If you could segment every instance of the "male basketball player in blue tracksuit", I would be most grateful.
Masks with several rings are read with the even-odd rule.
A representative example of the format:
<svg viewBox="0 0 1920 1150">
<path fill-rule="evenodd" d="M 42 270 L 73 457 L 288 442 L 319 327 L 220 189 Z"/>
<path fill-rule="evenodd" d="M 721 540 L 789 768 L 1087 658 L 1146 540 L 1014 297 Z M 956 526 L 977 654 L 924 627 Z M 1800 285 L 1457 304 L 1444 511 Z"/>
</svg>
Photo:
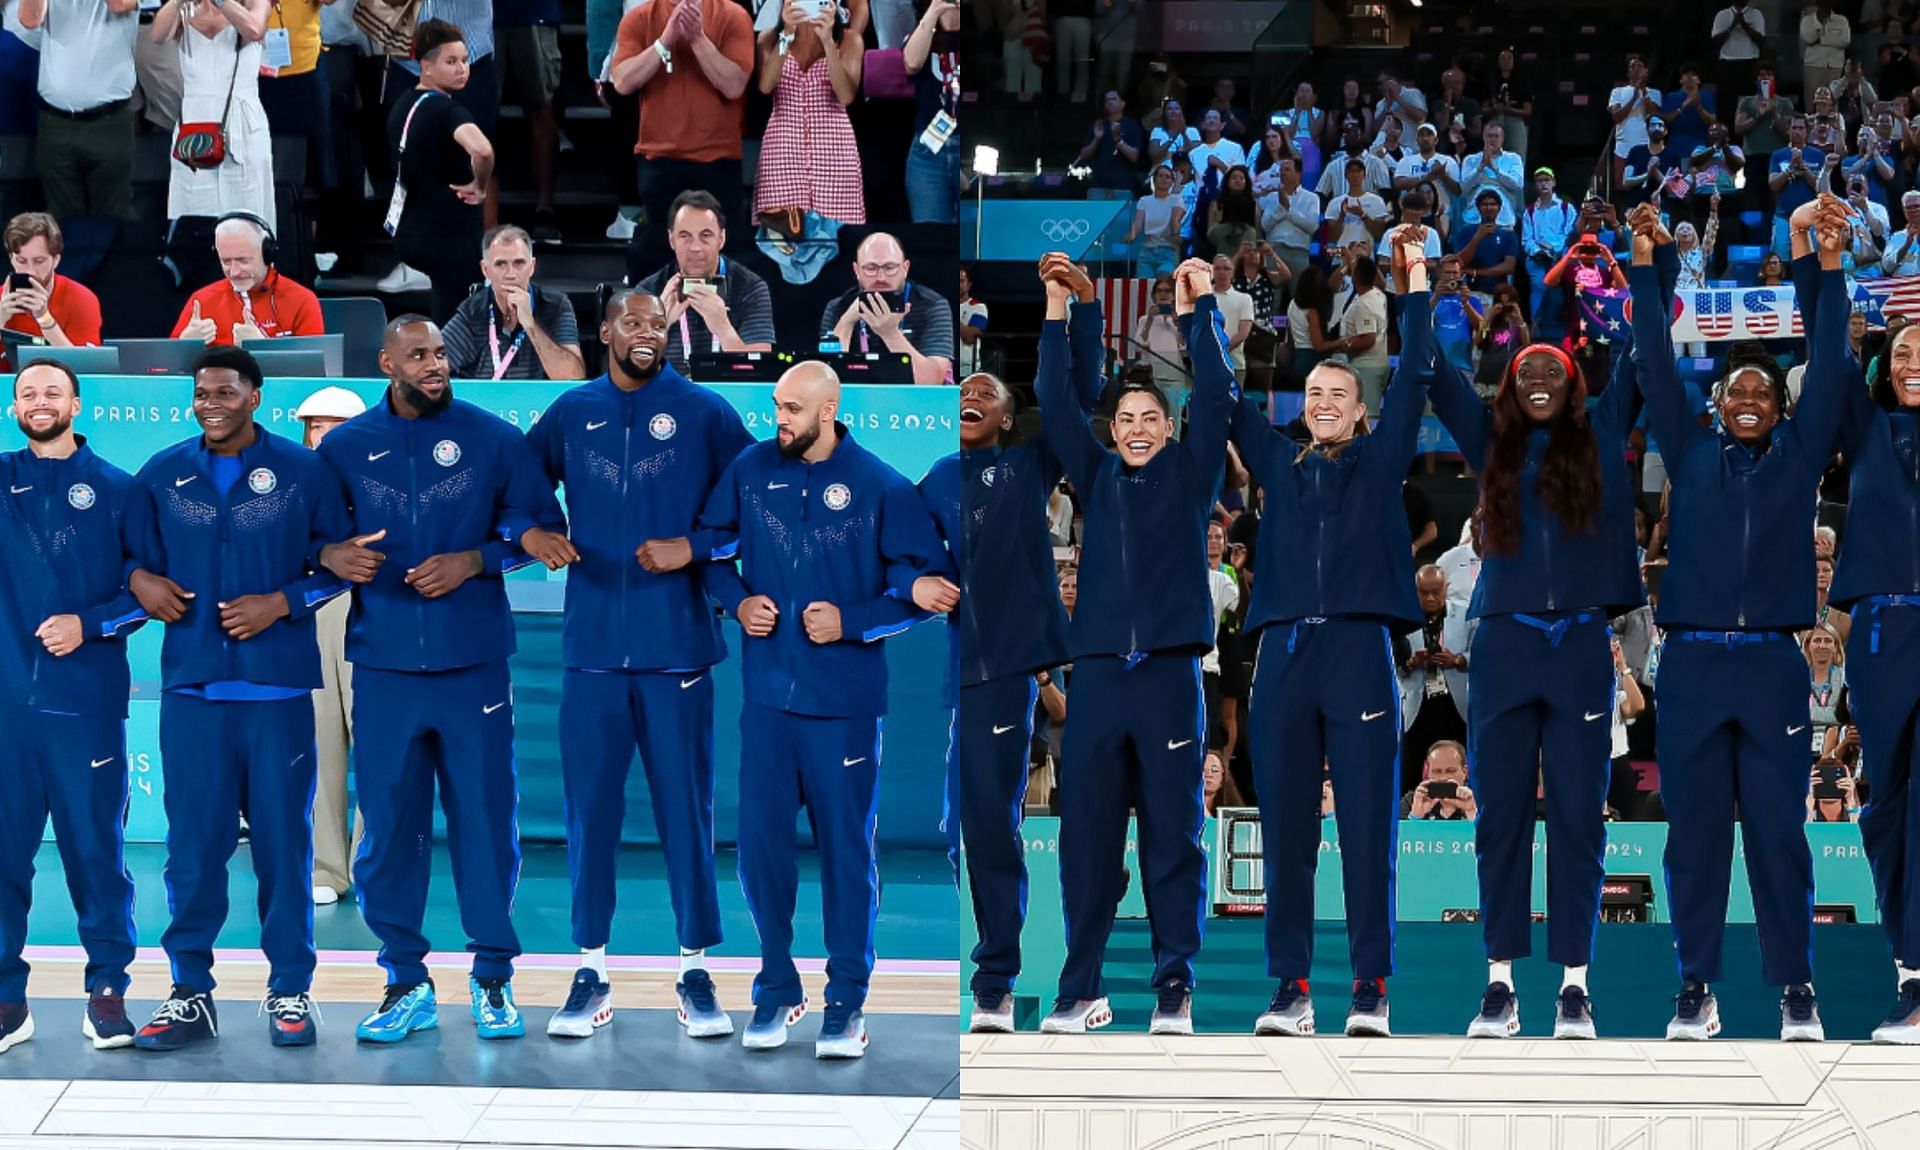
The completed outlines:
<svg viewBox="0 0 1920 1150">
<path fill-rule="evenodd" d="M 556 569 L 577 557 L 562 534 L 565 520 L 522 433 L 489 412 L 453 398 L 444 344 L 436 324 L 419 316 L 402 316 L 387 325 L 380 357 L 391 386 L 374 408 L 328 433 L 319 454 L 343 480 L 356 535 L 321 552 L 328 570 L 356 584 L 346 652 L 354 666 L 354 767 L 366 833 L 354 868 L 364 919 L 381 942 L 380 961 L 390 979 L 381 1004 L 355 1031 L 363 1041 L 393 1042 L 438 1025 L 437 1005 L 424 962 L 430 946 L 422 931 L 432 856 L 432 799 L 438 782 L 460 909 L 474 961 L 468 990 L 479 1037 L 515 1038 L 525 1032 L 510 989 L 512 962 L 521 950 L 509 916 L 519 870 L 509 657 L 516 646 L 502 574 L 537 558 Z"/>
<path fill-rule="evenodd" d="M 1805 836 L 1809 711 L 1805 664 L 1793 634 L 1815 622 L 1815 568 L 1809 524 L 1847 398 L 1842 388 L 1859 385 L 1845 337 L 1849 308 L 1840 262 L 1848 234 L 1844 203 L 1825 195 L 1797 211 L 1790 223 L 1796 261 L 1807 260 L 1809 228 L 1819 232 L 1817 308 L 1808 331 L 1809 360 L 1797 412 L 1787 419 L 1784 384 L 1771 358 L 1733 356 L 1715 397 L 1722 429 L 1706 431 L 1693 420 L 1674 372 L 1667 319 L 1677 261 L 1664 234 L 1644 223 L 1635 227 L 1658 237 L 1652 263 L 1636 258 L 1632 274 L 1635 338 L 1644 377 L 1650 427 L 1662 446 L 1672 483 L 1673 552 L 1657 610 L 1666 638 L 1659 678 L 1661 786 L 1671 830 L 1665 857 L 1682 987 L 1667 1038 L 1705 1040 L 1721 1029 L 1711 983 L 1720 977 L 1736 808 L 1743 831 L 1765 980 L 1785 988 L 1781 1004 L 1781 1039 L 1819 1041 L 1824 1035 L 1812 984 L 1813 863 Z"/>
<path fill-rule="evenodd" d="M 314 452 L 256 425 L 262 375 L 254 356 L 238 347 L 215 347 L 202 354 L 192 372 L 192 407 L 203 434 L 156 453 L 137 476 L 151 498 L 160 547 L 128 581 L 149 617 L 165 622 L 160 726 L 168 848 L 165 876 L 173 922 L 161 939 L 172 965 L 173 989 L 135 1040 L 142 1049 L 171 1050 L 218 1036 L 212 949 L 228 912 L 228 864 L 237 844 L 236 810 L 249 821 L 251 861 L 260 891 L 261 945 L 270 965 L 265 1009 L 274 1046 L 303 1046 L 316 1041 L 309 990 L 316 959 L 312 933 L 312 804 L 317 774 L 312 692 L 322 681 L 313 616 L 320 604 L 347 591 L 347 583 L 317 565 L 319 550 L 349 533 L 339 480 Z"/>
<path fill-rule="evenodd" d="M 919 485 L 959 568 L 958 601 L 914 597 L 921 607 L 950 611 L 949 705 L 957 708 L 948 761 L 950 845 L 955 850 L 962 832 L 967 846 L 967 876 L 979 939 L 972 953 L 973 1031 L 1008 1032 L 1013 1028 L 1011 989 L 1020 966 L 1019 942 L 1028 898 L 1023 842 L 1020 834 L 1037 688 L 1034 674 L 1066 663 L 1066 615 L 1060 602 L 1047 513 L 1048 499 L 1061 478 L 1061 467 L 1043 434 L 1008 448 L 1001 445 L 1012 429 L 1014 398 L 1002 380 L 978 373 L 961 382 L 961 450 L 938 461 Z M 1072 369 L 1083 411 L 1097 404 L 1102 378 L 1102 319 L 1098 300 L 1082 299 L 1071 305 Z"/>
<path fill-rule="evenodd" d="M 131 680 L 123 638 L 146 619 L 125 585 L 125 573 L 152 544 L 147 500 L 132 477 L 98 457 L 71 428 L 79 407 L 79 379 L 63 364 L 30 362 L 13 380 L 15 416 L 29 446 L 0 455 L 0 553 L 0 728 L 5 730 L 10 761 L 0 771 L 0 1053 L 32 1036 L 35 1027 L 26 1002 L 28 965 L 23 959 L 36 854 L 50 813 L 86 956 L 84 980 L 89 999 L 81 1027 L 96 1048 L 131 1045 L 135 1036 L 122 1002 L 135 949 L 132 881 L 125 868 L 123 822 L 129 793 L 124 728 Z"/>
<path fill-rule="evenodd" d="M 1177 299 L 1196 371 L 1187 434 L 1170 445 L 1172 413 L 1165 395 L 1151 385 L 1124 385 L 1117 398 L 1112 452 L 1099 444 L 1073 395 L 1064 358 L 1066 301 L 1076 274 L 1066 257 L 1053 253 L 1040 264 L 1048 299 L 1037 380 L 1046 433 L 1083 505 L 1086 531 L 1078 602 L 1068 631 L 1074 678 L 1063 748 L 1060 863 L 1068 949 L 1054 1011 L 1041 1024 L 1045 1033 L 1081 1033 L 1111 1022 L 1101 971 L 1118 900 L 1129 805 L 1139 814 L 1140 855 L 1155 950 L 1153 1033 L 1191 1033 L 1192 964 L 1203 931 L 1206 859 L 1199 840 L 1203 826 L 1202 767 L 1206 741 L 1199 657 L 1214 643 L 1214 627 L 1205 553 L 1205 524 L 1223 473 L 1228 425 L 1238 392 L 1207 264 L 1183 263 L 1177 278 Z"/>
<path fill-rule="evenodd" d="M 795 814 L 806 807 L 819 847 L 827 964 L 826 1013 L 815 1047 L 818 1058 L 859 1058 L 867 1045 L 862 1010 L 873 966 L 878 883 L 875 847 L 881 716 L 887 707 L 887 671 L 883 641 L 925 616 L 894 590 L 900 569 L 950 576 L 934 524 L 913 484 L 855 441 L 837 416 L 840 382 L 823 363 L 807 362 L 790 369 L 774 388 L 778 440 L 755 443 L 738 456 L 713 491 L 694 538 L 714 537 L 718 555 L 732 543 L 739 567 L 720 562 L 707 567 L 708 591 L 744 628 L 739 876 L 759 937 L 763 965 L 754 982 L 755 1013 L 742 1041 L 749 1050 L 778 1048 L 807 1007 L 791 952 L 798 880 L 794 844 Z"/>
<path fill-rule="evenodd" d="M 732 1034 L 732 1020 L 719 1006 L 702 952 L 722 940 L 714 867 L 713 792 L 714 687 L 710 670 L 726 653 L 700 574 L 716 548 L 712 533 L 695 532 L 695 521 L 724 470 L 753 439 L 733 407 L 712 390 L 692 384 L 666 361 L 666 314 L 655 297 L 630 290 L 609 300 L 600 333 L 609 350 L 608 374 L 559 396 L 527 434 L 552 483 L 564 483 L 573 542 L 582 557 L 569 573 L 563 641 L 565 672 L 560 721 L 574 937 L 584 956 L 567 1001 L 548 1024 L 549 1035 L 584 1038 L 613 1018 L 604 958 L 615 907 L 615 879 L 629 765 L 640 747 L 667 870 L 681 956 L 680 1020 L 693 1038 Z"/>
</svg>

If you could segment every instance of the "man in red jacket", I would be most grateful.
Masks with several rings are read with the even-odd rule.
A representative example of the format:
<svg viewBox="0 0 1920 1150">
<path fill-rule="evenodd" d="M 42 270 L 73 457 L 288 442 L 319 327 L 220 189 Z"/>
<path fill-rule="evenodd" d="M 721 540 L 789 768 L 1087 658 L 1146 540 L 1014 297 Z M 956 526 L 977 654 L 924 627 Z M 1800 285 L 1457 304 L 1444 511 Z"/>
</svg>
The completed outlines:
<svg viewBox="0 0 1920 1150">
<path fill-rule="evenodd" d="M 193 293 L 172 330 L 173 338 L 199 339 L 211 345 L 236 345 L 253 339 L 324 334 L 323 317 L 317 297 L 310 289 L 287 278 L 275 267 L 272 232 L 255 217 L 237 213 L 221 221 L 215 229 L 215 246 L 225 277 Z"/>
<path fill-rule="evenodd" d="M 63 235 L 54 217 L 36 211 L 15 216 L 4 228 L 4 245 L 10 261 L 11 273 L 0 285 L 0 326 L 56 347 L 99 345 L 101 337 L 101 308 L 96 294 L 78 282 L 57 274 L 63 249 Z M 0 370 L 11 370 L 4 345 L 0 345 Z"/>
</svg>

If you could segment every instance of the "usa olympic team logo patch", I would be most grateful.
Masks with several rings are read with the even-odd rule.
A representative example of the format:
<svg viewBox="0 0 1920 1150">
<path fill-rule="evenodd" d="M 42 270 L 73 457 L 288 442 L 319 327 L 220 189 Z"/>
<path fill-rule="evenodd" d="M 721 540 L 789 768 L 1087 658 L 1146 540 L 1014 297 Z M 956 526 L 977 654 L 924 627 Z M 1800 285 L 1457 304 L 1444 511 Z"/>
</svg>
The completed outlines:
<svg viewBox="0 0 1920 1150">
<path fill-rule="evenodd" d="M 277 486 L 277 477 L 272 470 L 263 467 L 253 470 L 248 477 L 248 485 L 250 490 L 257 495 L 264 495 L 272 492 Z"/>
<path fill-rule="evenodd" d="M 823 501 L 828 508 L 835 511 L 843 510 L 848 507 L 851 501 L 851 494 L 849 489 L 846 485 L 837 483 L 827 487 L 823 493 Z"/>
<path fill-rule="evenodd" d="M 672 416 L 664 412 L 653 417 L 649 425 L 649 431 L 653 438 L 663 441 L 672 438 L 677 430 L 677 424 Z"/>
<path fill-rule="evenodd" d="M 461 450 L 458 444 L 450 439 L 446 439 L 438 442 L 433 449 L 432 456 L 435 462 L 444 467 L 451 467 L 458 463 L 461 457 Z"/>
<path fill-rule="evenodd" d="M 987 467 L 981 474 L 981 480 L 986 487 L 992 487 L 996 481 L 997 475 L 997 467 Z"/>
<path fill-rule="evenodd" d="M 77 510 L 86 510 L 92 507 L 96 501 L 96 494 L 93 488 L 85 483 L 76 483 L 69 488 L 68 497 L 70 505 Z"/>
</svg>

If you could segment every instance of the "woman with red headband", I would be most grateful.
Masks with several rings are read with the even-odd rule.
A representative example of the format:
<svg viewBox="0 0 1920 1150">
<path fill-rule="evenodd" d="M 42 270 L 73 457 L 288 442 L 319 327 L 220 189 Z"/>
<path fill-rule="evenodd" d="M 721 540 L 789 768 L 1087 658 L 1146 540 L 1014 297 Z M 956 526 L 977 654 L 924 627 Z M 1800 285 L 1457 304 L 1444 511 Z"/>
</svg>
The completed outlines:
<svg viewBox="0 0 1920 1150">
<path fill-rule="evenodd" d="M 1520 1032 L 1511 963 L 1531 953 L 1531 877 L 1537 790 L 1544 761 L 1549 862 L 1547 880 L 1549 958 L 1566 969 L 1554 1027 L 1555 1037 L 1592 1038 L 1595 1033 L 1587 985 L 1604 870 L 1604 807 L 1611 776 L 1614 676 L 1608 619 L 1645 602 L 1636 561 L 1632 484 L 1623 455 L 1638 410 L 1630 357 L 1619 355 L 1611 384 L 1590 411 L 1586 377 L 1560 346 L 1535 343 L 1518 352 L 1489 405 L 1455 372 L 1441 370 L 1433 385 L 1433 406 L 1481 477 L 1483 566 L 1469 614 L 1479 622 L 1469 650 L 1469 764 L 1479 808 L 1476 842 L 1488 984 L 1469 1036 L 1506 1038 Z"/>
<path fill-rule="evenodd" d="M 1787 419 L 1785 384 L 1777 362 L 1736 350 L 1714 396 L 1720 427 L 1712 431 L 1695 422 L 1674 369 L 1668 320 L 1678 266 L 1670 239 L 1652 211 L 1634 219 L 1633 325 L 1652 433 L 1660 444 L 1672 484 L 1672 550 L 1656 617 L 1666 636 L 1658 683 L 1657 752 L 1669 825 L 1665 862 L 1681 984 L 1667 1038 L 1704 1041 L 1721 1029 L 1711 985 L 1720 975 L 1738 807 L 1765 979 L 1783 987 L 1781 1039 L 1819 1042 L 1824 1036 L 1812 984 L 1813 863 L 1804 832 L 1810 714 L 1805 665 L 1793 634 L 1814 625 L 1816 610 L 1814 543 L 1808 527 L 1850 390 L 1858 390 L 1858 369 L 1846 342 L 1850 302 L 1840 263 L 1851 237 L 1845 203 L 1826 193 L 1795 210 L 1789 222 L 1797 279 L 1811 280 L 1809 230 L 1818 230 L 1819 281 L 1800 297 L 1807 312 L 1809 359 L 1797 413 Z"/>
</svg>

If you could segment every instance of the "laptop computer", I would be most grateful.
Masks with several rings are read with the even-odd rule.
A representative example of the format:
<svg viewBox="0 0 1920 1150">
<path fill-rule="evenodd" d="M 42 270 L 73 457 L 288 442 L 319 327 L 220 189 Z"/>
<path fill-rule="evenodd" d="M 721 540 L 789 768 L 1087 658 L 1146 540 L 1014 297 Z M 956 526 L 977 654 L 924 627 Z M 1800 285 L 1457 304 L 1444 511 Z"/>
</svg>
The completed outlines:
<svg viewBox="0 0 1920 1150">
<path fill-rule="evenodd" d="M 323 378 L 329 376 L 324 353 L 318 349 L 296 350 L 276 350 L 252 351 L 265 378 Z"/>
<path fill-rule="evenodd" d="M 303 351 L 318 351 L 323 355 L 326 376 L 337 377 L 344 375 L 345 334 L 324 334 L 317 336 L 291 336 L 245 341 L 240 344 L 242 348 L 254 354 Z"/>
<path fill-rule="evenodd" d="M 58 347 L 8 339 L 6 343 L 16 372 L 37 360 L 49 360 L 61 363 L 80 375 L 101 375 L 120 374 L 122 370 L 119 350 L 111 346 Z"/>
<path fill-rule="evenodd" d="M 775 383 L 797 360 L 793 354 L 784 352 L 720 352 L 694 354 L 689 359 L 689 378 L 700 383 Z"/>
<path fill-rule="evenodd" d="M 109 345 L 120 349 L 121 370 L 127 374 L 162 374 L 183 375 L 190 374 L 193 363 L 206 348 L 206 344 L 196 339 L 143 339 L 118 339 L 109 341 Z"/>
</svg>

